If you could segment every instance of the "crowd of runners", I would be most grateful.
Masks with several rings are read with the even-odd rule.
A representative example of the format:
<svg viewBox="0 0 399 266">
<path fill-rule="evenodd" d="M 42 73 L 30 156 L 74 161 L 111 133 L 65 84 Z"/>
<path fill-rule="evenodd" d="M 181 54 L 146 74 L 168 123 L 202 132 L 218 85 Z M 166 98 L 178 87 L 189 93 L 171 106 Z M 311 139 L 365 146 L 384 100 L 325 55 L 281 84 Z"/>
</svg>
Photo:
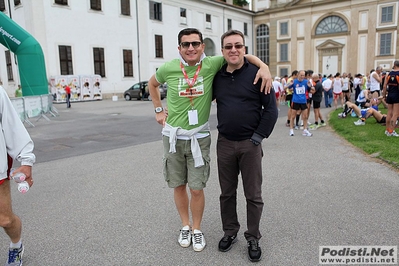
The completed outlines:
<svg viewBox="0 0 399 266">
<path fill-rule="evenodd" d="M 381 66 L 378 66 L 367 74 L 358 73 L 353 76 L 351 73 L 340 73 L 325 75 L 315 73 L 311 70 L 294 70 L 290 76 L 286 75 L 282 77 L 275 77 L 273 83 L 274 90 L 276 95 L 276 105 L 288 104 L 288 110 L 286 124 L 289 128 L 289 136 L 295 136 L 295 130 L 303 130 L 302 135 L 310 138 L 313 134 L 309 131 L 314 130 L 327 125 L 320 112 L 321 104 L 324 97 L 324 108 L 344 109 L 338 116 L 344 118 L 351 115 L 360 119 L 353 124 L 360 126 L 365 124 L 367 118 L 374 117 L 377 123 L 385 125 L 385 135 L 399 137 L 395 130 L 399 115 L 399 60 L 395 60 L 393 68 L 389 71 L 384 71 Z M 383 114 L 378 110 L 379 106 L 387 109 L 387 114 Z M 312 106 L 314 113 L 314 120 L 309 121 Z"/>
</svg>

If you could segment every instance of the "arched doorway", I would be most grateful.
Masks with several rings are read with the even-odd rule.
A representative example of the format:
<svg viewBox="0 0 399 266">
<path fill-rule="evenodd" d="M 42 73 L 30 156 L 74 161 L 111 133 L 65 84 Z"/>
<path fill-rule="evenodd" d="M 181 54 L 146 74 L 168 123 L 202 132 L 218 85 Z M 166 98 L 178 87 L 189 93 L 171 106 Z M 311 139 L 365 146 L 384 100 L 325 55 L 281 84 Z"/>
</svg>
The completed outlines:
<svg viewBox="0 0 399 266">
<path fill-rule="evenodd" d="M 205 38 L 204 41 L 205 47 L 205 51 L 204 51 L 207 56 L 213 56 L 217 55 L 215 53 L 215 46 L 214 42 L 210 39 L 209 38 Z"/>
<path fill-rule="evenodd" d="M 343 60 L 342 57 L 343 51 L 345 44 L 340 43 L 331 39 L 341 36 L 349 34 L 349 23 L 346 18 L 341 16 L 337 14 L 326 14 L 325 16 L 320 18 L 315 24 L 315 26 L 313 30 L 315 38 L 324 38 L 328 37 L 329 39 L 318 45 L 316 48 L 318 52 L 318 68 L 322 73 L 327 75 L 331 74 L 334 75 L 338 72 L 342 72 L 343 65 L 342 64 Z"/>
</svg>

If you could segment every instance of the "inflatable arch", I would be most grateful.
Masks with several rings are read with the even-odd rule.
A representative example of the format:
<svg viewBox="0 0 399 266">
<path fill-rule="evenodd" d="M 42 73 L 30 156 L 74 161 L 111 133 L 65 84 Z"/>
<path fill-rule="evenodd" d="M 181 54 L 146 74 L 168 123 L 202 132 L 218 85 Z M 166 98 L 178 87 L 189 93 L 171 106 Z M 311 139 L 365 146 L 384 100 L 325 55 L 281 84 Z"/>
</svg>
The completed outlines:
<svg viewBox="0 0 399 266">
<path fill-rule="evenodd" d="M 48 94 L 48 83 L 47 79 L 43 52 L 40 45 L 37 40 L 2 12 L 0 12 L 0 43 L 2 44 L 10 50 L 17 56 L 17 60 L 21 82 L 23 96 Z"/>
</svg>

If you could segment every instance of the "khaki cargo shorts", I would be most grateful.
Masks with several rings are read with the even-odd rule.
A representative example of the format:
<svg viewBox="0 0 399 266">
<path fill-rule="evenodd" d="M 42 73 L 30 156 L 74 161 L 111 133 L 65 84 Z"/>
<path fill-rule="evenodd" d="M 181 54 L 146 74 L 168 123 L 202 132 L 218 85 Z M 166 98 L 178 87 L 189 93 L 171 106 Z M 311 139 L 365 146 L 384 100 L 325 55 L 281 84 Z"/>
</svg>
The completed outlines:
<svg viewBox="0 0 399 266">
<path fill-rule="evenodd" d="M 210 151 L 211 137 L 210 135 L 206 137 L 198 139 L 202 154 L 204 165 L 200 167 L 194 167 L 194 161 L 191 150 L 191 140 L 182 140 L 178 139 L 176 143 L 176 153 L 169 153 L 169 137 L 163 136 L 164 155 L 163 160 L 163 171 L 164 177 L 170 188 L 175 188 L 187 184 L 191 190 L 201 190 L 205 187 L 210 175 Z"/>
</svg>

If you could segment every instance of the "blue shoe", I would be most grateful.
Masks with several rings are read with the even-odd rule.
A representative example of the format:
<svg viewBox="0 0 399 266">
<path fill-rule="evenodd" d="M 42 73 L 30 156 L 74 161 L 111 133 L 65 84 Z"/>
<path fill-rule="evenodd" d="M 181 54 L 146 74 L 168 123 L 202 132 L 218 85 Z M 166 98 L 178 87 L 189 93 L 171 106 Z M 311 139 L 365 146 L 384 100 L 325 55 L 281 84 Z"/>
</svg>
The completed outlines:
<svg viewBox="0 0 399 266">
<path fill-rule="evenodd" d="M 21 266 L 23 261 L 22 260 L 24 249 L 23 245 L 22 244 L 20 248 L 9 248 L 8 260 L 7 261 L 5 265 L 12 266 Z"/>
</svg>

